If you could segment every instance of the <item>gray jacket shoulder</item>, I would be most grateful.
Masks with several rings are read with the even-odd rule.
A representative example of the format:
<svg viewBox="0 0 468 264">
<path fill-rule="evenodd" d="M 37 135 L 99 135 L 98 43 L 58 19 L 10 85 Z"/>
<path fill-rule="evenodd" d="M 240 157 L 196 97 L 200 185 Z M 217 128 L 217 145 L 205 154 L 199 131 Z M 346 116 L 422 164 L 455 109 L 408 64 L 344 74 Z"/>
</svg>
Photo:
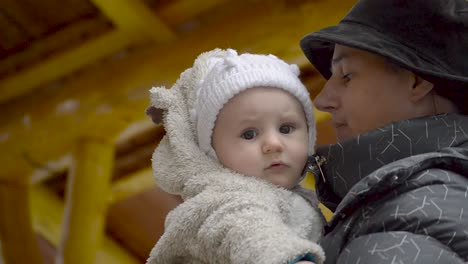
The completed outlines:
<svg viewBox="0 0 468 264">
<path fill-rule="evenodd" d="M 326 252 L 337 252 L 336 258 L 329 258 L 327 263 L 393 263 L 432 263 L 437 259 L 436 263 L 465 263 L 468 259 L 468 161 L 466 150 L 451 148 L 438 153 L 431 153 L 402 160 L 369 175 L 368 181 L 361 182 L 362 186 L 356 186 L 356 190 L 364 190 L 368 187 L 367 192 L 359 198 L 356 192 L 350 192 L 350 197 L 344 197 L 344 203 L 338 208 L 333 229 L 322 244 Z M 380 179 L 374 183 L 372 177 Z"/>
</svg>

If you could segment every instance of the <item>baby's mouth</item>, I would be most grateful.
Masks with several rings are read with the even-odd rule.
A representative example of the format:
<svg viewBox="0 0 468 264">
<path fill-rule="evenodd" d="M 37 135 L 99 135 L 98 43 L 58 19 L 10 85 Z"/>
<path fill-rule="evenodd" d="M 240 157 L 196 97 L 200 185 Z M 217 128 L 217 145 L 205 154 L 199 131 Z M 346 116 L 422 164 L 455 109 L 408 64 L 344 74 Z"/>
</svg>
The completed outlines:
<svg viewBox="0 0 468 264">
<path fill-rule="evenodd" d="M 288 166 L 285 163 L 281 162 L 277 161 L 279 162 L 274 162 L 269 165 L 266 169 L 278 169 L 285 168 Z"/>
</svg>

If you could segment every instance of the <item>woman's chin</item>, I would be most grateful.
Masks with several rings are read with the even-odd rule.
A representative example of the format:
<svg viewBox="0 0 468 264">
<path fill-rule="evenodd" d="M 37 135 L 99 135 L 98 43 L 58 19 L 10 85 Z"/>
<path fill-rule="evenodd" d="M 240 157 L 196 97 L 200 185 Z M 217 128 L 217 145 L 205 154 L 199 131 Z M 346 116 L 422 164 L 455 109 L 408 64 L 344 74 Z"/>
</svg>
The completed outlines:
<svg viewBox="0 0 468 264">
<path fill-rule="evenodd" d="M 336 128 L 336 135 L 338 142 L 339 142 L 347 140 L 356 136 L 349 128 L 350 127 L 345 126 L 341 126 L 341 127 Z"/>
</svg>

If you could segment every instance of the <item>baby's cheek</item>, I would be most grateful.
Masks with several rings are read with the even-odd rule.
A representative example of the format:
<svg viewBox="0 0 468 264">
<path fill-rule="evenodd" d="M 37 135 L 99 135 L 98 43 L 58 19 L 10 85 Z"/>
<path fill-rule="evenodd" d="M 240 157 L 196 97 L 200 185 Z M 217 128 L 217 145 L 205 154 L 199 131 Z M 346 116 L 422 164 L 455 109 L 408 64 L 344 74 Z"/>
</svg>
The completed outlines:
<svg viewBox="0 0 468 264">
<path fill-rule="evenodd" d="M 263 178 L 263 176 L 262 163 L 259 161 L 255 161 L 257 160 L 249 159 L 251 160 L 246 160 L 243 166 L 244 166 L 244 170 L 245 172 L 243 174 L 261 178 Z"/>
<path fill-rule="evenodd" d="M 258 177 L 262 177 L 262 171 L 261 169 L 263 165 L 261 161 L 261 160 L 258 159 L 249 155 L 243 153 L 239 153 L 238 157 L 233 161 L 231 163 L 229 167 L 233 170 L 239 173 L 246 175 Z"/>
<path fill-rule="evenodd" d="M 304 142 L 295 144 L 295 147 L 291 149 L 291 156 L 292 156 L 297 160 L 306 162 L 308 155 L 308 147 L 307 140 Z"/>
</svg>

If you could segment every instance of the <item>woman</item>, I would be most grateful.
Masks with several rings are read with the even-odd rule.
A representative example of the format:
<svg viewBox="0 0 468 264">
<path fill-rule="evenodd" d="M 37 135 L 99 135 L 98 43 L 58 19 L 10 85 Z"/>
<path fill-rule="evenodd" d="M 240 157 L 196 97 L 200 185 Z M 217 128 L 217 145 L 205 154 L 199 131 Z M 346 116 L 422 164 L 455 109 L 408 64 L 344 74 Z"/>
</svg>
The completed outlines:
<svg viewBox="0 0 468 264">
<path fill-rule="evenodd" d="M 464 263 L 468 260 L 468 13 L 468 0 L 363 0 L 358 2 L 339 24 L 307 35 L 301 41 L 301 46 L 308 59 L 328 81 L 315 100 L 316 108 L 331 114 L 339 143 L 319 148 L 311 166 L 316 172 L 317 192 L 320 200 L 335 213 L 325 230 L 326 234 L 321 243 L 325 251 L 326 263 Z"/>
</svg>

